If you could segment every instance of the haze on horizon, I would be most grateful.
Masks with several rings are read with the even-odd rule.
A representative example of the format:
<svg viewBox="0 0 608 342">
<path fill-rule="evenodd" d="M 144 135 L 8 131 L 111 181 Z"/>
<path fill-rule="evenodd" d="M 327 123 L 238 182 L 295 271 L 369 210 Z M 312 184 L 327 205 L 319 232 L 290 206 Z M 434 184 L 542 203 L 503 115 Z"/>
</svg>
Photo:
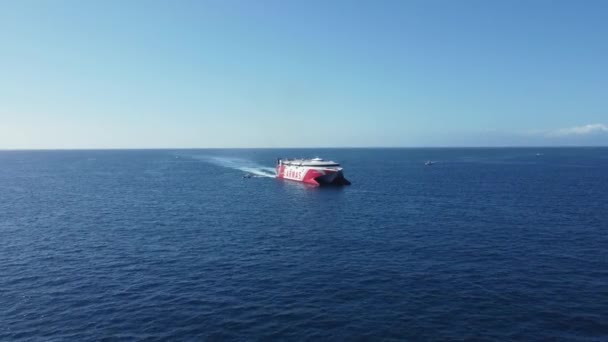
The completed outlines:
<svg viewBox="0 0 608 342">
<path fill-rule="evenodd" d="M 109 1 L 7 1 L 0 3 L 0 149 L 95 148 L 309 147 L 523 146 L 608 145 L 608 2 L 604 1 L 324 1 Z"/>
</svg>

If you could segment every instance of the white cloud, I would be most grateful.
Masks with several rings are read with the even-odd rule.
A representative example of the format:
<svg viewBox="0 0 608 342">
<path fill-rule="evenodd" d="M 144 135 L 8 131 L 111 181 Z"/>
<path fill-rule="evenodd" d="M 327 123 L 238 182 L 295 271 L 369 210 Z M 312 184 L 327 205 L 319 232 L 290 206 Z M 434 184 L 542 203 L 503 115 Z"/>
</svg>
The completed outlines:
<svg viewBox="0 0 608 342">
<path fill-rule="evenodd" d="M 548 132 L 548 136 L 556 137 L 573 136 L 581 136 L 599 133 L 608 133 L 608 126 L 603 124 L 589 124 L 581 126 L 575 126 L 573 127 L 560 129 L 553 131 Z"/>
</svg>

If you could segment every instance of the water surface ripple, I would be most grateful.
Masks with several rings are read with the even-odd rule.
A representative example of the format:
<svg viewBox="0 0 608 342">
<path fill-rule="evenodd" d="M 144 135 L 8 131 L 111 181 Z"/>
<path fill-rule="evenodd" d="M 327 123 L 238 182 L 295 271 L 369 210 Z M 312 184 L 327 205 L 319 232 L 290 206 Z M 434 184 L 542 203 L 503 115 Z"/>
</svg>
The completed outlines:
<svg viewBox="0 0 608 342">
<path fill-rule="evenodd" d="M 0 151 L 0 340 L 36 341 L 41 340 L 330 340 L 363 339 L 392 340 L 533 340 L 550 339 L 592 341 L 608 339 L 608 149 L 432 149 L 65 151 Z M 242 179 L 243 171 L 266 173 L 277 157 L 319 156 L 342 161 L 352 187 L 316 189 L 267 177 Z M 429 159 L 437 162 L 430 167 L 423 164 Z"/>
</svg>

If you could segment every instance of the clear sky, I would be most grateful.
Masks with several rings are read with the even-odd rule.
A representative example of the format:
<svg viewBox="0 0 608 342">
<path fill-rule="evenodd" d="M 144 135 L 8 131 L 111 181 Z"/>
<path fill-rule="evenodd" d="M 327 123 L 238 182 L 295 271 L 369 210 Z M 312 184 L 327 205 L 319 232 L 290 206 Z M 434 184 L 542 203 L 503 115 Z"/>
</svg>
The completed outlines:
<svg viewBox="0 0 608 342">
<path fill-rule="evenodd" d="M 608 1 L 429 0 L 419 1 L 314 0 L 120 1 L 0 0 L 0 149 L 29 148 L 278 147 L 433 146 L 608 145 Z"/>
</svg>

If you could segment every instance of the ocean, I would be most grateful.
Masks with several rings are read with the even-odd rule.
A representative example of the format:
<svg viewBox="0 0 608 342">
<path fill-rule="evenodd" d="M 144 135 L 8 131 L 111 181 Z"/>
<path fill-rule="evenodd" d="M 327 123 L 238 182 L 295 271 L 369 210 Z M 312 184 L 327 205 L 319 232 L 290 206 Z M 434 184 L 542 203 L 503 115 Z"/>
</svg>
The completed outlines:
<svg viewBox="0 0 608 342">
<path fill-rule="evenodd" d="M 256 149 L 0 151 L 0 341 L 263 340 L 548 340 L 595 341 L 608 340 L 608 148 L 475 148 L 465 149 Z M 337 188 L 316 188 L 272 177 L 276 157 L 318 157 L 340 161 L 352 186 Z"/>
</svg>

